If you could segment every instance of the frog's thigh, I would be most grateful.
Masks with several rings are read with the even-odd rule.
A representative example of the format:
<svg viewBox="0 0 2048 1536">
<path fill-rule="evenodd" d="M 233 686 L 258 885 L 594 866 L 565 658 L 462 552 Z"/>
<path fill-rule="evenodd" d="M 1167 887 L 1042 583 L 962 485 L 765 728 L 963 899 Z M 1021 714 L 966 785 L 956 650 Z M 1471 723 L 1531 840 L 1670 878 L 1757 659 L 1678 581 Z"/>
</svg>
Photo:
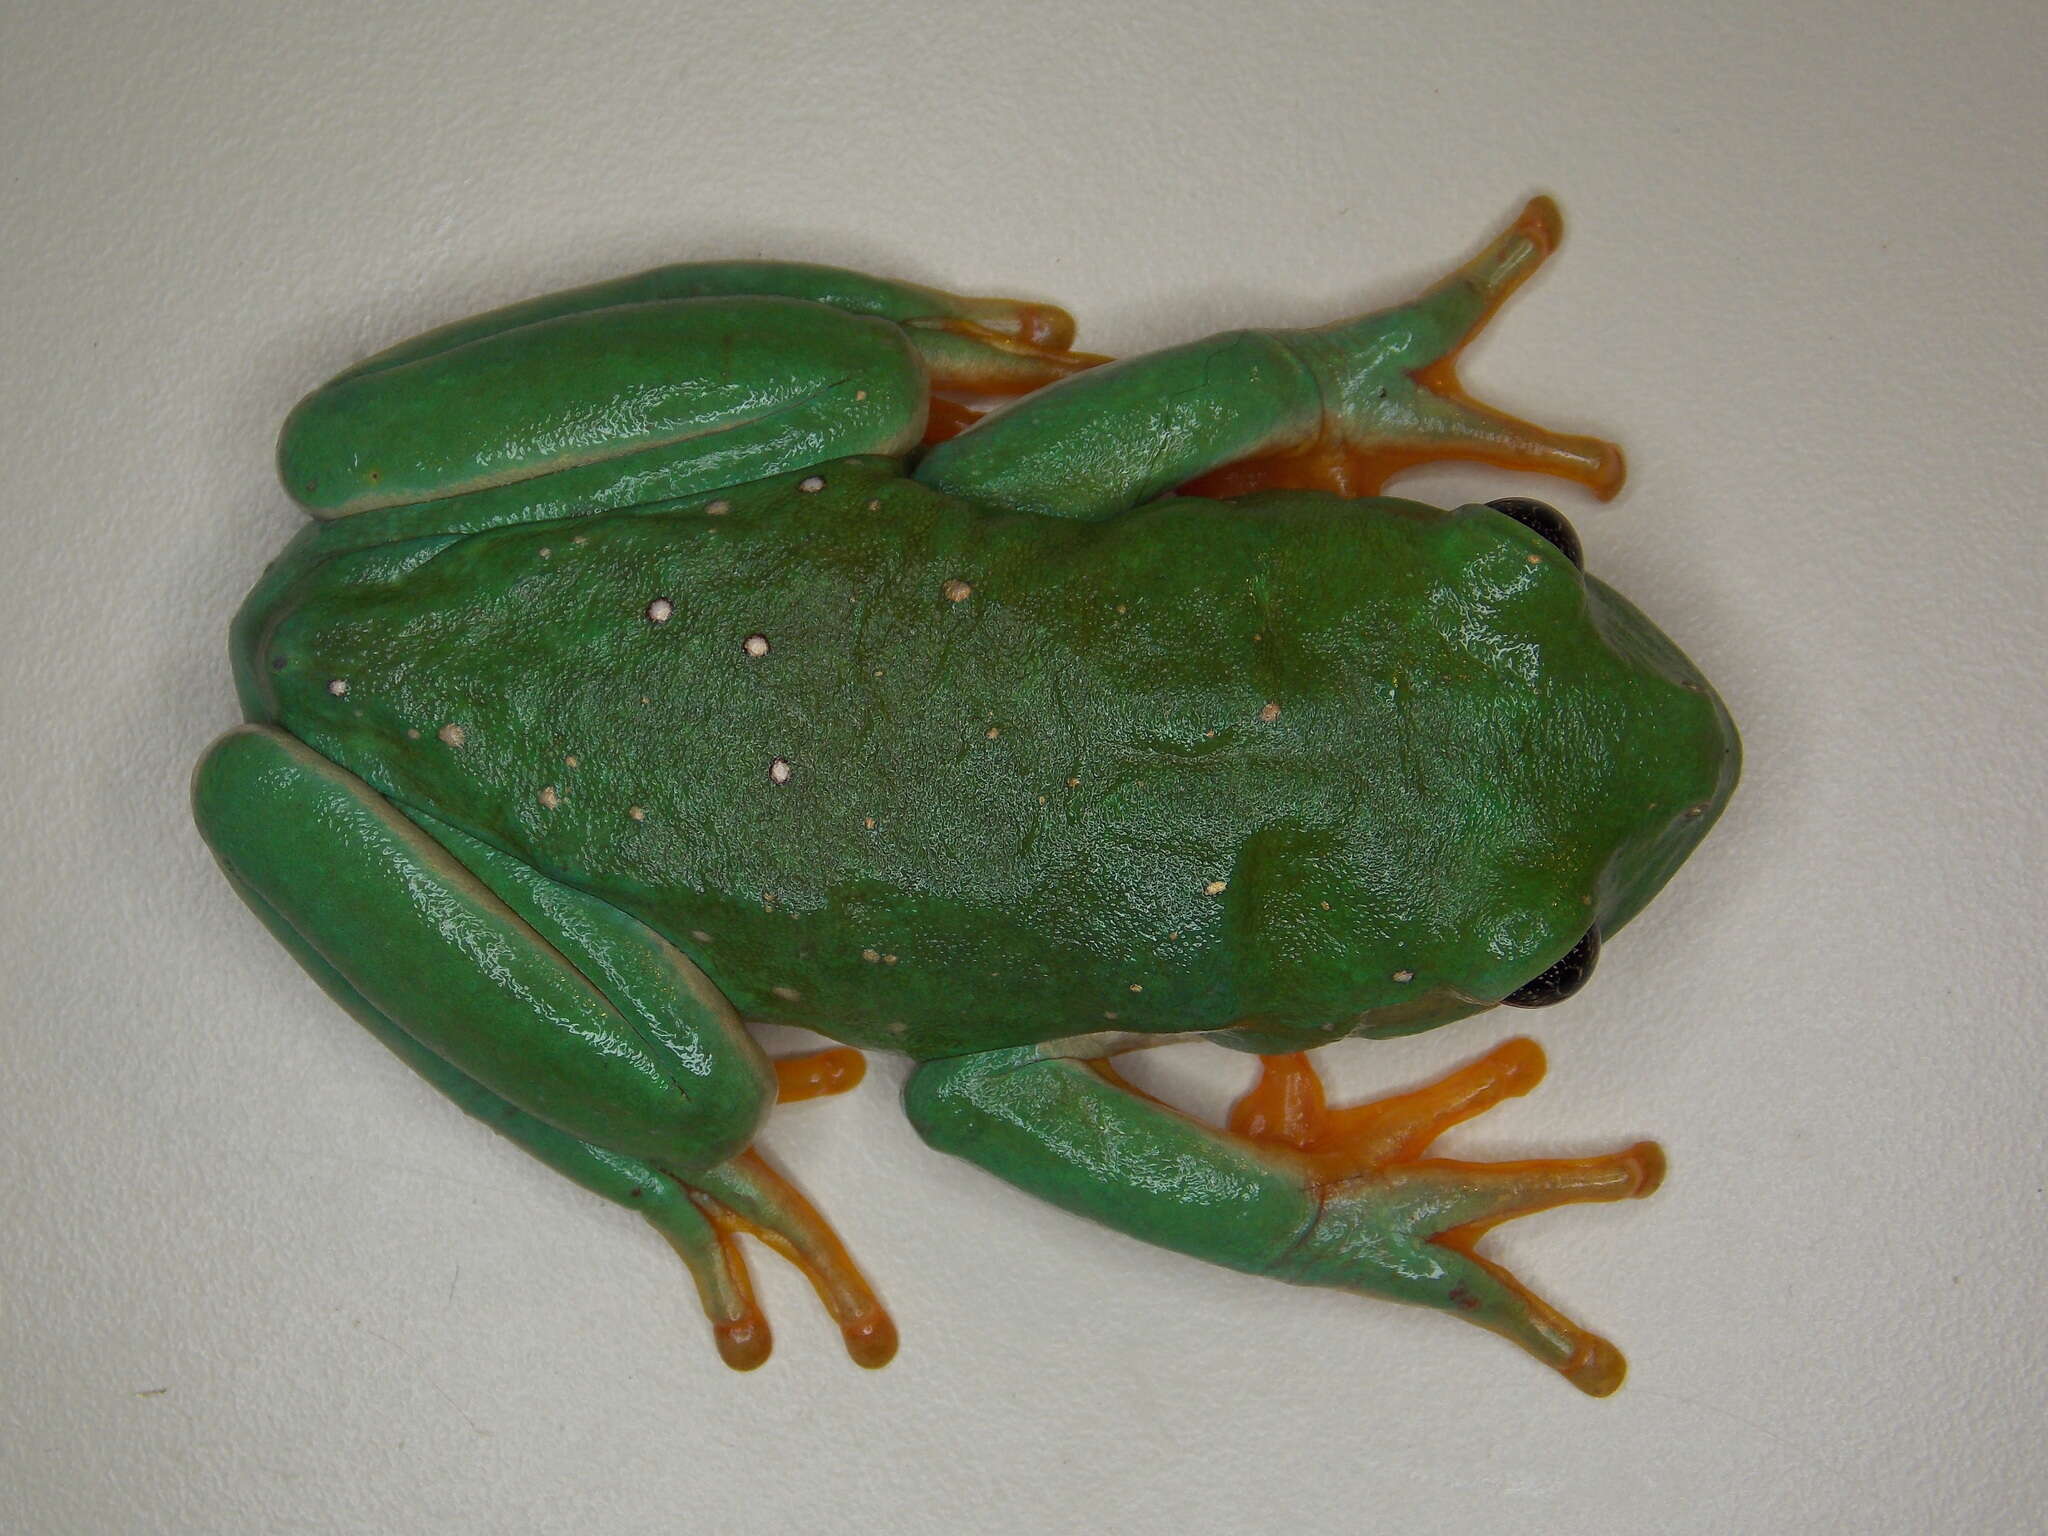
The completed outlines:
<svg viewBox="0 0 2048 1536">
<path fill-rule="evenodd" d="M 1054 305 L 1000 298 L 968 297 L 909 283 L 818 264 L 775 261 L 717 261 L 668 265 L 578 288 L 557 291 L 458 321 L 412 338 L 353 365 L 338 378 L 376 372 L 467 345 L 484 338 L 567 315 L 674 300 L 713 297 L 771 296 L 808 300 L 852 314 L 875 316 L 935 335 L 978 334 L 1025 349 L 1057 353 L 1071 345 L 1076 330 L 1072 318 Z"/>
<path fill-rule="evenodd" d="M 706 297 L 660 301 L 561 314 L 378 369 L 339 376 L 304 399 L 288 418 L 279 442 L 279 471 L 287 491 L 317 517 L 337 518 L 396 508 L 430 509 L 438 527 L 461 531 L 674 499 L 848 455 L 904 453 L 922 438 L 929 396 L 924 366 L 902 328 L 890 321 L 786 297 Z"/>
<path fill-rule="evenodd" d="M 499 870 L 492 878 L 515 898 L 509 901 L 361 781 L 278 730 L 246 725 L 216 742 L 195 772 L 194 799 L 198 823 L 228 874 L 274 928 L 295 935 L 294 953 L 318 956 L 317 977 L 338 976 L 362 1004 L 479 1088 L 561 1135 L 680 1175 L 709 1167 L 743 1150 L 772 1099 L 774 1074 L 725 1001 L 683 956 L 622 914 L 529 872 L 516 890 Z"/>
</svg>

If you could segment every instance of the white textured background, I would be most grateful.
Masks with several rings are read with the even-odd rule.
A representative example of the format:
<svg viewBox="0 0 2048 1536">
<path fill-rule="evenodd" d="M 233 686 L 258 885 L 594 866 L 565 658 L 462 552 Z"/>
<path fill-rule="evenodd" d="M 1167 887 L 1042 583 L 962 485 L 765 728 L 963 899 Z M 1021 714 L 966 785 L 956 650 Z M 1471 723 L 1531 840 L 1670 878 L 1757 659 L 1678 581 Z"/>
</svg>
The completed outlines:
<svg viewBox="0 0 2048 1536">
<path fill-rule="evenodd" d="M 2041 3 L 1058 5 L 62 4 L 19 0 L 0 13 L 0 903 L 0 1528 L 36 1532 L 1902 1531 L 2039 1529 L 2044 1499 L 2043 950 L 2043 307 L 2048 305 L 2048 24 Z M 1720 685 L 1746 735 L 1748 778 L 1719 831 L 1570 1007 L 1327 1056 L 1348 1091 L 1404 1086 L 1532 1024 L 1553 1057 L 1550 1083 L 1457 1136 L 1469 1152 L 1586 1151 L 1658 1134 L 1674 1173 L 1655 1201 L 1536 1217 L 1495 1240 L 1530 1281 L 1625 1347 L 1635 1369 L 1618 1399 L 1590 1402 L 1494 1339 L 1446 1319 L 1216 1272 L 1080 1224 L 923 1149 L 899 1117 L 889 1061 L 850 1099 L 779 1114 L 767 1142 L 838 1222 L 902 1321 L 903 1354 L 881 1375 L 856 1372 L 793 1271 L 758 1261 L 779 1353 L 752 1378 L 717 1365 L 684 1274 L 655 1236 L 447 1109 L 324 999 L 231 897 L 186 819 L 188 765 L 234 714 L 222 642 L 232 607 L 297 521 L 271 479 L 272 434 L 296 396 L 357 354 L 480 307 L 673 259 L 772 253 L 1068 302 L 1089 345 L 1119 354 L 1237 324 L 1310 322 L 1399 294 L 1462 255 L 1535 189 L 1557 192 L 1573 224 L 1566 250 L 1469 358 L 1474 389 L 1545 421 L 1619 436 L 1635 478 L 1610 508 L 1538 482 L 1450 467 L 1402 483 L 1434 501 L 1535 490 L 1576 516 L 1594 565 L 1668 629 Z M 1147 1064 L 1147 1078 L 1214 1109 L 1249 1069 L 1220 1052 L 1180 1047 Z"/>
</svg>

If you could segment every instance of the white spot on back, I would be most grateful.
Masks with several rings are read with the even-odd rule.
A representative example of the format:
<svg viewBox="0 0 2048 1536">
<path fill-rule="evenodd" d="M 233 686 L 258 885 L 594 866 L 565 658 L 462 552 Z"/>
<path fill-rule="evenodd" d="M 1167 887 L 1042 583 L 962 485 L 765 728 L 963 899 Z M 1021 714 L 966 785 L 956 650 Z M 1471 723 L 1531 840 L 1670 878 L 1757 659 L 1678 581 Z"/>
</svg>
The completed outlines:
<svg viewBox="0 0 2048 1536">
<path fill-rule="evenodd" d="M 787 783 L 792 773 L 791 765 L 784 759 L 778 757 L 772 760 L 769 771 L 769 775 L 772 781 L 778 784 Z"/>
<path fill-rule="evenodd" d="M 1280 707 L 1275 703 L 1269 701 L 1263 705 L 1258 714 L 1258 718 L 1261 722 L 1270 723 L 1277 719 L 1280 713 Z"/>
<path fill-rule="evenodd" d="M 777 985 L 771 988 L 772 995 L 783 1000 L 793 1002 L 801 1000 L 801 994 L 797 989 L 784 985 Z"/>
<path fill-rule="evenodd" d="M 345 696 L 349 690 L 349 685 L 346 679 L 336 678 L 329 681 L 326 686 L 327 692 L 331 695 L 338 697 Z"/>
<path fill-rule="evenodd" d="M 717 516 L 726 514 L 730 509 L 730 502 L 721 499 L 710 502 L 704 509 L 707 515 Z"/>
<path fill-rule="evenodd" d="M 765 635 L 757 633 L 748 636 L 742 644 L 747 655 L 758 658 L 769 653 L 771 648 L 770 643 Z"/>
<path fill-rule="evenodd" d="M 451 748 L 461 748 L 466 742 L 466 728 L 459 724 L 447 723 L 441 726 L 436 733 L 439 740 Z"/>
<path fill-rule="evenodd" d="M 821 491 L 825 488 L 825 481 L 822 476 L 813 475 L 805 478 L 799 482 L 797 489 L 802 493 L 811 494 Z"/>
<path fill-rule="evenodd" d="M 946 581 L 941 589 L 948 600 L 957 603 L 963 601 L 972 595 L 973 587 L 965 581 L 955 578 Z"/>
<path fill-rule="evenodd" d="M 559 806 L 561 797 L 556 787 L 552 785 L 543 787 L 538 793 L 538 801 L 545 809 L 554 810 Z"/>
<path fill-rule="evenodd" d="M 656 598 L 647 605 L 645 616 L 651 622 L 657 624 L 667 623 L 673 615 L 674 610 L 672 602 L 665 598 Z"/>
<path fill-rule="evenodd" d="M 1204 887 L 1204 894 L 1213 896 L 1223 893 L 1227 888 L 1227 882 L 1219 879 L 1208 882 Z"/>
</svg>

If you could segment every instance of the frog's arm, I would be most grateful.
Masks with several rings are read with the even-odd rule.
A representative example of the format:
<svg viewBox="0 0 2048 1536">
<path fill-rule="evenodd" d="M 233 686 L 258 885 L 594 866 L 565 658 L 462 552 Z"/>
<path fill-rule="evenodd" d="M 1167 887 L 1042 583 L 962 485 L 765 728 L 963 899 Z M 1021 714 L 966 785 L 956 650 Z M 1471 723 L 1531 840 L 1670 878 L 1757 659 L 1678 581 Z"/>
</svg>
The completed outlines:
<svg viewBox="0 0 2048 1536">
<path fill-rule="evenodd" d="M 444 826 L 424 831 L 369 786 L 276 729 L 246 725 L 224 736 L 201 761 L 194 778 L 194 815 L 235 888 L 324 988 L 438 1089 L 575 1181 L 649 1218 L 690 1266 L 726 1361 L 743 1369 L 766 1358 L 770 1341 L 731 1237 L 744 1230 L 767 1240 L 807 1271 L 862 1364 L 881 1364 L 894 1352 L 894 1328 L 829 1227 L 748 1145 L 775 1094 L 776 1074 L 724 999 L 686 958 L 634 920 Z M 816 1089 L 799 1070 L 791 1097 Z"/>
<path fill-rule="evenodd" d="M 1468 459 L 1581 481 L 1605 498 L 1618 490 L 1624 474 L 1620 450 L 1600 440 L 1552 433 L 1478 404 L 1461 391 L 1453 368 L 1459 352 L 1558 243 L 1562 221 L 1552 201 L 1538 197 L 1484 252 L 1410 304 L 1311 331 L 1238 331 L 1115 363 L 1049 386 L 931 450 L 915 475 L 938 489 L 1016 510 L 1087 519 L 1102 518 L 1181 486 L 1196 494 L 1225 497 L 1266 486 L 1314 487 L 1356 496 L 1374 494 L 1395 472 L 1437 459 Z"/>
<path fill-rule="evenodd" d="M 1442 1130 L 1534 1085 L 1544 1066 L 1534 1043 L 1518 1039 L 1427 1088 L 1369 1105 L 1325 1113 L 1318 1098 L 1305 1114 L 1298 1083 L 1260 1085 L 1226 1131 L 1217 1131 L 1131 1089 L 1106 1066 L 1027 1047 L 924 1063 L 906 1085 L 906 1111 L 928 1144 L 969 1160 L 1043 1199 L 1143 1240 L 1249 1273 L 1425 1305 L 1463 1316 L 1515 1342 L 1593 1396 L 1617 1389 L 1626 1365 L 1612 1344 L 1580 1329 L 1472 1249 L 1480 1234 L 1504 1219 L 1572 1201 L 1611 1200 L 1648 1194 L 1662 1175 L 1662 1155 L 1648 1143 L 1605 1157 L 1496 1164 L 1455 1162 L 1422 1155 Z"/>
</svg>

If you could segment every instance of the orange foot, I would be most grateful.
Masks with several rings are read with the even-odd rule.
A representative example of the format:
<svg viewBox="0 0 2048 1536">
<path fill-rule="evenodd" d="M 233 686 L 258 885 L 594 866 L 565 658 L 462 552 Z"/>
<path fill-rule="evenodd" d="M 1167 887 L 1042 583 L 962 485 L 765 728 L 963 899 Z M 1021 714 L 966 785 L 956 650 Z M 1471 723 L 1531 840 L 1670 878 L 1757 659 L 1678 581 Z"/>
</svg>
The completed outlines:
<svg viewBox="0 0 2048 1536">
<path fill-rule="evenodd" d="M 1288 1278 L 1357 1289 L 1457 1312 L 1527 1349 L 1590 1395 L 1606 1396 L 1621 1386 L 1625 1359 L 1611 1343 L 1576 1326 L 1498 1266 L 1474 1253 L 1479 1238 L 1501 1221 L 1567 1203 L 1637 1198 L 1655 1191 L 1666 1169 L 1662 1151 L 1650 1141 L 1601 1157 L 1472 1164 L 1423 1156 L 1442 1131 L 1536 1085 L 1546 1068 L 1543 1053 L 1533 1041 L 1515 1038 L 1427 1087 L 1371 1103 L 1332 1109 L 1305 1054 L 1264 1057 L 1260 1080 L 1233 1107 L 1227 1124 L 1232 1133 L 1295 1154 L 1323 1202 L 1323 1214 Z M 1347 1284 L 1346 1270 L 1367 1250 L 1379 1255 L 1371 1282 Z"/>
<path fill-rule="evenodd" d="M 778 1084 L 777 1103 L 786 1103 L 843 1093 L 859 1085 L 865 1074 L 865 1059 L 859 1051 L 848 1047 L 833 1047 L 774 1061 Z"/>
<path fill-rule="evenodd" d="M 737 1237 L 744 1234 L 763 1242 L 803 1272 L 840 1328 L 850 1357 L 866 1369 L 886 1365 L 897 1350 L 897 1329 L 836 1233 L 808 1199 L 751 1147 L 720 1165 L 673 1176 L 671 1189 L 642 1208 L 690 1269 L 722 1359 L 735 1370 L 750 1370 L 764 1363 L 772 1351 L 772 1332 L 756 1299 Z M 855 1049 L 835 1047 L 774 1061 L 779 1103 L 837 1094 L 855 1087 L 865 1075 L 865 1058 Z"/>
<path fill-rule="evenodd" d="M 1377 386 L 1355 379 L 1347 403 L 1327 414 L 1319 441 L 1222 465 L 1181 487 L 1185 494 L 1226 499 L 1265 489 L 1315 489 L 1349 497 L 1376 496 L 1393 476 L 1422 465 L 1447 460 L 1477 461 L 1508 470 L 1551 475 L 1581 483 L 1604 501 L 1618 493 L 1627 472 L 1620 448 L 1600 439 L 1551 431 L 1482 403 L 1467 394 L 1457 375 L 1457 357 L 1513 293 L 1555 250 L 1563 236 L 1562 216 L 1553 200 L 1538 196 L 1487 248 L 1409 305 L 1335 324 L 1316 334 L 1336 347 L 1381 360 Z"/>
</svg>

